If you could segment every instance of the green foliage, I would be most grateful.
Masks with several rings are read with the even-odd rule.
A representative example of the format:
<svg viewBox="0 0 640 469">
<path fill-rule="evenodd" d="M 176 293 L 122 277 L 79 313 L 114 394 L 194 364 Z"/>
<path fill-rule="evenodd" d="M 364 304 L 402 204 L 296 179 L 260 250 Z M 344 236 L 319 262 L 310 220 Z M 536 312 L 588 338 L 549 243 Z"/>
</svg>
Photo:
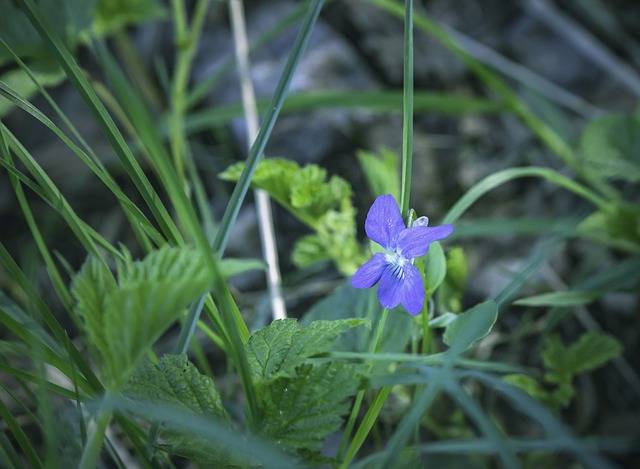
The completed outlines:
<svg viewBox="0 0 640 469">
<path fill-rule="evenodd" d="M 134 399 L 157 404 L 165 404 L 194 414 L 228 423 L 229 418 L 223 406 L 218 392 L 212 379 L 202 374 L 190 363 L 185 355 L 174 355 L 166 354 L 156 365 L 145 359 L 140 365 L 125 386 L 125 393 Z M 204 466 L 219 465 L 231 465 L 230 454 L 214 442 L 197 437 L 190 433 L 166 427 L 161 430 L 160 439 L 160 446 L 169 452 L 191 459 Z"/>
<path fill-rule="evenodd" d="M 467 260 L 464 251 L 461 247 L 453 247 L 448 250 L 446 262 L 447 269 L 445 278 L 439 290 L 439 296 L 438 300 L 443 310 L 457 313 L 462 310 L 462 304 L 463 297 L 466 287 L 468 272 Z"/>
<path fill-rule="evenodd" d="M 315 321 L 305 326 L 301 325 L 294 319 L 277 320 L 252 335 L 246 347 L 247 355 L 254 380 L 259 381 L 269 380 L 280 377 L 288 377 L 292 375 L 297 367 L 304 363 L 307 358 L 329 351 L 332 347 L 339 335 L 351 328 L 369 324 L 367 320 L 355 318 L 331 321 Z"/>
<path fill-rule="evenodd" d="M 299 452 L 307 457 L 316 457 L 324 439 L 331 433 L 339 429 L 344 414 L 348 412 L 348 398 L 355 394 L 365 369 L 359 365 L 338 362 L 320 363 L 309 362 L 309 358 L 331 350 L 338 336 L 349 329 L 369 323 L 362 319 L 349 319 L 333 321 L 316 321 L 304 326 L 293 319 L 275 321 L 252 335 L 246 347 L 248 359 L 257 389 L 258 403 L 261 415 L 259 429 L 262 434 L 273 439 L 283 448 Z"/>
<path fill-rule="evenodd" d="M 587 237 L 604 244 L 628 251 L 636 253 L 640 252 L 640 206 L 624 203 L 620 203 L 606 210 L 600 210 L 596 211 L 583 220 L 578 227 L 578 232 Z"/>
<path fill-rule="evenodd" d="M 435 242 L 430 245 L 429 250 L 424 259 L 424 269 L 425 297 L 428 298 L 433 295 L 445 279 L 447 272 L 447 263 L 443 248 L 439 242 Z"/>
<path fill-rule="evenodd" d="M 48 48 L 22 11 L 12 0 L 0 0 L 0 27 L 1 37 L 16 53 L 19 57 L 35 61 L 41 66 L 50 69 L 55 68 Z M 73 50 L 78 42 L 80 32 L 89 27 L 96 5 L 96 0 L 66 0 L 62 3 L 58 0 L 41 0 L 37 5 L 48 20 L 54 30 L 66 43 L 69 48 Z M 12 55 L 4 47 L 0 46 L 0 64 L 13 59 Z"/>
<path fill-rule="evenodd" d="M 301 167 L 293 161 L 276 158 L 270 158 L 260 162 L 252 179 L 253 187 L 260 188 L 268 192 L 272 198 L 282 205 L 300 220 L 314 230 L 316 234 L 304 236 L 293 250 L 292 259 L 301 268 L 319 260 L 332 259 L 343 273 L 352 274 L 364 260 L 363 250 L 356 240 L 355 211 L 351 202 L 351 186 L 343 179 L 334 175 L 327 180 L 327 171 L 316 165 L 309 165 Z M 244 163 L 238 163 L 226 169 L 220 176 L 223 180 L 238 181 L 244 167 Z"/>
<path fill-rule="evenodd" d="M 100 0 L 97 7 L 93 23 L 93 30 L 99 34 L 107 34 L 130 25 L 159 18 L 163 16 L 165 12 L 160 2 L 156 0 Z"/>
<path fill-rule="evenodd" d="M 369 320 L 373 327 L 369 329 L 365 328 L 352 328 L 339 336 L 333 350 L 367 352 L 378 321 L 381 315 L 380 307 L 375 296 L 375 292 L 371 290 L 356 289 L 352 287 L 350 280 L 346 280 L 343 284 L 312 306 L 302 319 L 303 323 L 309 323 L 320 320 L 335 320 L 344 319 L 355 316 Z M 402 352 L 409 342 L 413 328 L 413 321 L 410 315 L 403 312 L 393 310 L 388 316 L 384 334 L 380 338 L 378 350 L 382 352 Z"/>
<path fill-rule="evenodd" d="M 524 390 L 533 397 L 542 401 L 552 407 L 566 407 L 571 401 L 575 393 L 573 385 L 573 380 L 576 375 L 596 369 L 612 359 L 620 355 L 622 347 L 618 340 L 611 336 L 596 332 L 586 332 L 578 340 L 567 346 L 562 342 L 558 336 L 551 336 L 544 343 L 542 357 L 545 369 L 544 382 L 553 387 L 548 390 L 533 378 L 525 375 L 508 375 L 504 380 Z"/>
<path fill-rule="evenodd" d="M 640 114 L 632 115 L 609 114 L 593 120 L 586 127 L 581 135 L 580 148 L 582 155 L 582 163 L 586 171 L 595 178 L 624 180 L 630 182 L 640 182 Z"/>
<path fill-rule="evenodd" d="M 595 332 L 586 332 L 577 341 L 567 346 L 556 336 L 549 337 L 543 349 L 543 360 L 548 372 L 546 379 L 551 382 L 561 382 L 571 380 L 575 375 L 595 369 L 612 359 L 620 355 L 622 348 L 618 340 L 611 336 Z"/>
<path fill-rule="evenodd" d="M 357 157 L 362 170 L 365 174 L 371 195 L 375 197 L 381 194 L 392 194 L 398 201 L 400 197 L 400 186 L 399 159 L 397 154 L 387 148 L 383 148 L 377 153 L 361 150 L 357 151 Z"/>
<path fill-rule="evenodd" d="M 340 428 L 342 418 L 349 410 L 349 398 L 355 394 L 360 384 L 360 376 L 366 370 L 361 366 L 338 362 L 315 365 L 306 364 L 297 366 L 290 377 L 281 376 L 272 380 L 269 384 L 261 387 L 260 398 L 263 422 L 260 429 L 261 433 L 273 439 L 279 445 L 289 450 L 302 450 L 303 454 L 319 452 L 326 437 Z"/>
<path fill-rule="evenodd" d="M 186 306 L 207 290 L 212 280 L 211 275 L 204 260 L 197 251 L 191 248 L 166 247 L 149 254 L 143 261 L 120 263 L 117 283 L 109 270 L 97 260 L 90 259 L 73 281 L 72 292 L 77 302 L 77 311 L 83 319 L 87 333 L 100 353 L 106 367 L 107 378 L 111 385 L 116 387 L 124 381 L 138 360 L 153 343 L 179 316 Z"/>
<path fill-rule="evenodd" d="M 446 326 L 443 338 L 444 342 L 453 350 L 460 353 L 468 349 L 480 340 L 488 335 L 496 322 L 498 313 L 498 307 L 495 301 L 489 300 L 475 306 L 461 314 L 452 322 Z"/>
</svg>

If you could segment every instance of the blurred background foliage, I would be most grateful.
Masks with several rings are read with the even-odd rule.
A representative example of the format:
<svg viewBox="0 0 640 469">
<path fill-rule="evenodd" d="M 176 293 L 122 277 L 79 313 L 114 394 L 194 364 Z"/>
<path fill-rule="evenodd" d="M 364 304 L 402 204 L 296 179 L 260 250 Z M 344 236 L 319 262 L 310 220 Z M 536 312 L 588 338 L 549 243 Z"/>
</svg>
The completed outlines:
<svg viewBox="0 0 640 469">
<path fill-rule="evenodd" d="M 640 220 L 640 5 L 633 1 L 578 0 L 566 2 L 535 0 L 518 2 L 429 0 L 416 3 L 414 179 L 411 206 L 437 223 L 449 215 L 456 219 L 456 235 L 446 252 L 435 248 L 421 267 L 440 288 L 434 300 L 440 311 L 456 314 L 496 294 L 526 265 L 538 238 L 553 235 L 560 240 L 491 334 L 478 344 L 477 356 L 541 369 L 540 380 L 513 373 L 507 379 L 549 405 L 579 433 L 636 437 L 640 406 L 639 350 Z M 386 0 L 328 1 L 292 84 L 292 92 L 267 147 L 267 159 L 259 168 L 253 184 L 268 191 L 276 202 L 275 219 L 287 302 L 293 315 L 310 320 L 352 317 L 354 309 L 376 321 L 365 294 L 343 284 L 365 256 L 362 227 L 366 210 L 377 193 L 398 193 L 398 155 L 401 145 L 402 29 L 397 2 Z M 190 46 L 176 43 L 169 7 L 157 0 L 41 0 L 38 4 L 78 61 L 151 174 L 152 166 L 134 129 L 138 122 L 101 49 L 106 44 L 165 139 L 170 128 L 172 73 L 178 62 L 176 51 Z M 194 172 L 203 183 L 199 195 L 212 231 L 225 208 L 231 185 L 241 174 L 245 136 L 238 82 L 233 61 L 233 43 L 225 2 L 211 2 L 193 58 L 184 118 Z M 116 202 L 83 164 L 40 122 L 15 107 L 17 100 L 0 99 L 0 119 L 32 153 L 78 213 L 110 242 L 137 245 Z M 30 22 L 12 0 L 0 0 L 0 38 L 25 62 L 132 199 L 139 200 L 112 149 Z M 245 1 L 252 56 L 252 76 L 262 111 L 269 102 L 304 8 L 299 1 Z M 0 173 L 0 239 L 57 311 L 63 308 L 51 286 L 5 172 Z M 27 196 L 45 238 L 61 264 L 76 272 L 86 256 L 59 217 L 31 192 Z M 232 283 L 252 330 L 269 322 L 269 309 L 259 262 L 251 272 L 240 268 Z M 0 43 L 0 82 L 52 116 L 51 106 L 9 50 Z M 424 426 L 440 438 L 467 436 L 470 422 L 443 396 L 437 409 L 424 418 Z M 229 243 L 229 255 L 246 258 L 261 257 L 254 208 L 246 203 Z M 381 351 L 398 352 L 417 344 L 411 318 L 398 314 L 390 318 L 392 333 L 382 341 Z M 339 338 L 338 349 L 365 351 L 370 332 L 354 328 Z M 397 424 L 409 400 L 400 388 L 383 417 L 389 427 Z M 459 213 L 449 208 L 481 180 L 480 195 Z M 504 425 L 517 432 L 528 424 L 516 422 L 489 396 L 482 397 L 502 415 Z M 10 276 L 0 271 L 0 288 L 20 297 L 20 290 Z M 220 351 L 207 345 L 197 364 L 216 363 Z M 508 173 L 508 167 L 541 166 L 545 171 Z M 557 187 L 562 176 L 587 189 Z M 222 377 L 219 386 L 227 395 L 234 385 Z M 620 459 L 631 466 L 638 458 L 633 453 Z M 531 456 L 530 467 L 546 463 Z M 599 367 L 612 358 L 613 366 Z"/>
</svg>

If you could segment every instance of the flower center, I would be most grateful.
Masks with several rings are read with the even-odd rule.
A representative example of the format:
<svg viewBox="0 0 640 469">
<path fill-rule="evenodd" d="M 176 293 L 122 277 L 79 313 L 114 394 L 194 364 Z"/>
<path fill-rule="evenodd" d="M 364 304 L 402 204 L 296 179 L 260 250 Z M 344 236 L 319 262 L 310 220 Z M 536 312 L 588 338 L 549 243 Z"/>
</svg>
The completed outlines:
<svg viewBox="0 0 640 469">
<path fill-rule="evenodd" d="M 404 269 L 404 265 L 409 262 L 407 258 L 403 256 L 399 249 L 396 249 L 392 251 L 386 251 L 385 256 L 386 262 L 390 265 L 392 269 L 392 273 L 396 278 L 401 279 L 405 277 Z"/>
</svg>

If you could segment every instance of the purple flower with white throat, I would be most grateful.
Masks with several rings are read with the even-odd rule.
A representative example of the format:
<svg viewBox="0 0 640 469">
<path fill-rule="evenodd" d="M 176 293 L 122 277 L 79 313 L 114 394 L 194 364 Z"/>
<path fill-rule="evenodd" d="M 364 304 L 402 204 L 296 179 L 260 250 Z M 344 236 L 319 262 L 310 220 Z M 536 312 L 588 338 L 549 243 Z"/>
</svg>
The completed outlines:
<svg viewBox="0 0 640 469">
<path fill-rule="evenodd" d="M 415 258 L 425 255 L 431 243 L 448 237 L 453 231 L 453 225 L 444 225 L 428 228 L 428 219 L 424 217 L 419 218 L 409 228 L 405 227 L 399 207 L 392 195 L 388 194 L 377 197 L 368 212 L 365 223 L 365 230 L 368 237 L 384 248 L 384 252 L 377 253 L 357 270 L 352 279 L 352 285 L 357 288 L 369 288 L 379 283 L 377 295 L 382 307 L 393 308 L 401 304 L 411 315 L 417 315 L 422 309 L 424 298 L 424 287 L 420 273 L 413 263 Z"/>
</svg>

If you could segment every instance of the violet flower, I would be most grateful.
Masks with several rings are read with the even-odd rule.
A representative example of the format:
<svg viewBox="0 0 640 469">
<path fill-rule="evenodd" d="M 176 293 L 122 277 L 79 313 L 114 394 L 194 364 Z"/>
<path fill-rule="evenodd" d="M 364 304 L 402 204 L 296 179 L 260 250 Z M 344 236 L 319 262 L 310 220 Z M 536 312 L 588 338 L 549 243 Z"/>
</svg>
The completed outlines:
<svg viewBox="0 0 640 469">
<path fill-rule="evenodd" d="M 393 308 L 401 304 L 411 315 L 417 315 L 422 310 L 424 299 L 424 285 L 419 271 L 413 264 L 415 258 L 425 255 L 431 243 L 449 236 L 453 231 L 453 225 L 444 225 L 428 228 L 428 218 L 422 217 L 415 221 L 411 227 L 406 228 L 399 208 L 393 196 L 389 194 L 377 197 L 368 212 L 365 223 L 365 230 L 368 237 L 386 250 L 382 253 L 377 253 L 357 270 L 352 279 L 352 285 L 356 288 L 370 288 L 379 283 L 377 294 L 381 305 L 386 308 Z"/>
</svg>

